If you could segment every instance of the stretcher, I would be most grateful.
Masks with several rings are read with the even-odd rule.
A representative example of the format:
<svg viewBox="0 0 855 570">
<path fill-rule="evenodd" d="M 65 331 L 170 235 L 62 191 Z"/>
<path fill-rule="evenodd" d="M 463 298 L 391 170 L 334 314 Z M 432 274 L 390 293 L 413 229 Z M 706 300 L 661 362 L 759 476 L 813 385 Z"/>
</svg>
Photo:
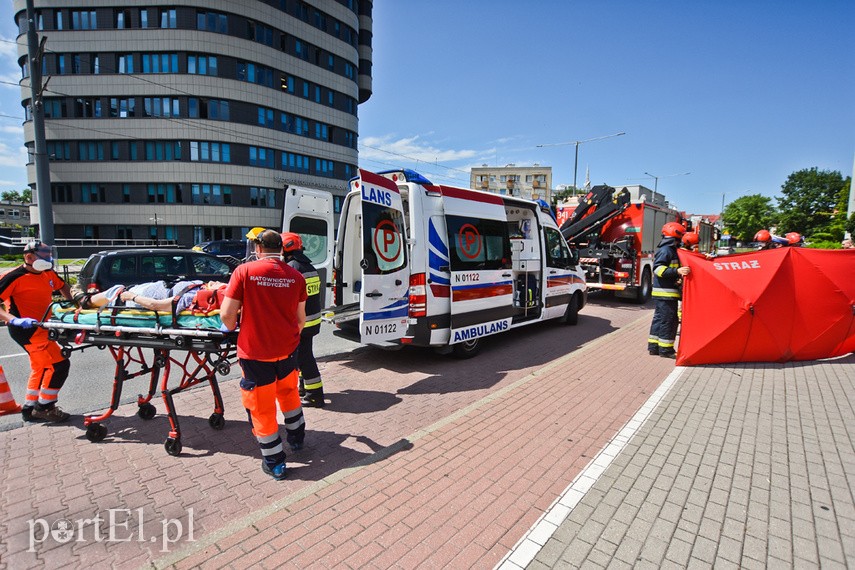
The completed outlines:
<svg viewBox="0 0 855 570">
<path fill-rule="evenodd" d="M 85 416 L 86 437 L 94 443 L 106 438 L 107 429 L 102 422 L 111 416 L 120 404 L 123 383 L 140 376 L 149 378 L 147 394 L 139 394 L 137 416 L 150 421 L 156 414 L 156 408 L 151 402 L 160 380 L 160 387 L 171 429 L 163 445 L 167 453 L 174 456 L 180 454 L 182 448 L 180 427 L 173 399 L 174 395 L 206 381 L 213 392 L 214 410 L 207 422 L 213 429 L 222 430 L 225 424 L 223 403 L 216 375 L 227 376 L 236 357 L 237 332 L 223 332 L 219 330 L 221 322 L 217 311 L 201 316 L 142 310 L 110 305 L 93 310 L 80 310 L 66 303 L 53 303 L 50 309 L 51 317 L 39 324 L 48 331 L 49 338 L 60 344 L 62 355 L 68 359 L 72 353 L 94 347 L 109 350 L 116 364 L 110 406 L 103 414 Z M 177 385 L 170 387 L 170 376 L 174 368 L 181 372 Z"/>
</svg>

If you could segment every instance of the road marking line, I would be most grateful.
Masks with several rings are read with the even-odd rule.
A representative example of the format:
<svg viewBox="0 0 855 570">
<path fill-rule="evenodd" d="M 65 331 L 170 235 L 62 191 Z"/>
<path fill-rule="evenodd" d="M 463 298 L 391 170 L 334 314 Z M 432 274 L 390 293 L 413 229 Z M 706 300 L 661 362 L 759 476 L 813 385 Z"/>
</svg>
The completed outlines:
<svg viewBox="0 0 855 570">
<path fill-rule="evenodd" d="M 7 355 L 0 356 L 0 359 L 7 358 L 11 358 L 15 357 L 26 356 L 27 355 L 26 351 L 25 353 L 22 353 Z"/>
<path fill-rule="evenodd" d="M 686 367 L 676 367 L 635 414 L 588 464 L 509 552 L 494 568 L 494 570 L 520 570 L 526 568 L 534 559 L 541 549 L 592 487 L 620 452 L 640 429 L 684 371 Z"/>
<path fill-rule="evenodd" d="M 233 521 L 160 558 L 145 563 L 141 568 L 163 569 L 173 565 L 229 536 L 234 534 L 273 514 L 305 498 L 310 496 L 374 463 L 384 460 L 401 451 L 409 448 L 415 442 L 478 409 L 483 407 L 504 396 L 509 392 L 535 380 L 541 375 L 571 360 L 583 358 L 585 354 L 600 344 L 609 341 L 612 337 L 644 321 L 649 321 L 649 315 L 645 315 L 605 335 L 591 340 L 577 349 L 554 360 L 495 392 L 489 394 L 427 427 L 417 430 L 410 435 L 342 469 L 283 498 Z"/>
</svg>

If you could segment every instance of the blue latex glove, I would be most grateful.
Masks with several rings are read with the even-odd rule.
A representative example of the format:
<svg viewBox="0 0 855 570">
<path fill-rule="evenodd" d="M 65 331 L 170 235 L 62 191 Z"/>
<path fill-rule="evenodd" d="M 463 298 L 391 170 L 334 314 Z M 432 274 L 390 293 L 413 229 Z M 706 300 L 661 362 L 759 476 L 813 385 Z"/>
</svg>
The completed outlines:
<svg viewBox="0 0 855 570">
<path fill-rule="evenodd" d="M 230 328 L 226 325 L 225 324 L 221 324 L 219 328 L 220 331 L 223 332 L 233 332 L 234 329 Z"/>
<path fill-rule="evenodd" d="M 37 319 L 26 317 L 15 317 L 8 323 L 12 326 L 16 326 L 27 329 L 31 328 L 38 323 Z"/>
</svg>

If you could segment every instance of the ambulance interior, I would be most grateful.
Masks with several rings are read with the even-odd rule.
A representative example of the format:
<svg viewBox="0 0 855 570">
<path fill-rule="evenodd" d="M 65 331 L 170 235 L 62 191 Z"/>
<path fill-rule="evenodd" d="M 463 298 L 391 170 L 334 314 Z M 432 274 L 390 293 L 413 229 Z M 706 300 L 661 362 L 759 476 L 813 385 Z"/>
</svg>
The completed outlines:
<svg viewBox="0 0 855 570">
<path fill-rule="evenodd" d="M 540 300 L 541 294 L 540 289 L 542 281 L 540 241 L 537 235 L 539 228 L 535 210 L 515 204 L 506 204 L 505 209 L 511 248 L 511 259 L 512 277 L 514 289 L 513 297 L 514 307 L 518 310 L 513 320 L 518 322 L 539 316 L 542 308 Z"/>
</svg>

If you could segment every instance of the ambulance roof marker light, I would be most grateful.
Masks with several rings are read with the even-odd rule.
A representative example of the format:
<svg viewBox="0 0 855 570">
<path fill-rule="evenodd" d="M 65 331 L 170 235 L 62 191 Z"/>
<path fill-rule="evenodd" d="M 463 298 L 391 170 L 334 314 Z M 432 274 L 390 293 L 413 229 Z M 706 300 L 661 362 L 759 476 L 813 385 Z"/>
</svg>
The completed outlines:
<svg viewBox="0 0 855 570">
<path fill-rule="evenodd" d="M 384 175 L 394 173 L 401 173 L 403 176 L 406 182 L 410 182 L 423 185 L 432 185 L 432 182 L 420 174 L 410 169 L 397 169 L 395 170 L 390 170 L 378 172 L 379 175 Z"/>
</svg>

